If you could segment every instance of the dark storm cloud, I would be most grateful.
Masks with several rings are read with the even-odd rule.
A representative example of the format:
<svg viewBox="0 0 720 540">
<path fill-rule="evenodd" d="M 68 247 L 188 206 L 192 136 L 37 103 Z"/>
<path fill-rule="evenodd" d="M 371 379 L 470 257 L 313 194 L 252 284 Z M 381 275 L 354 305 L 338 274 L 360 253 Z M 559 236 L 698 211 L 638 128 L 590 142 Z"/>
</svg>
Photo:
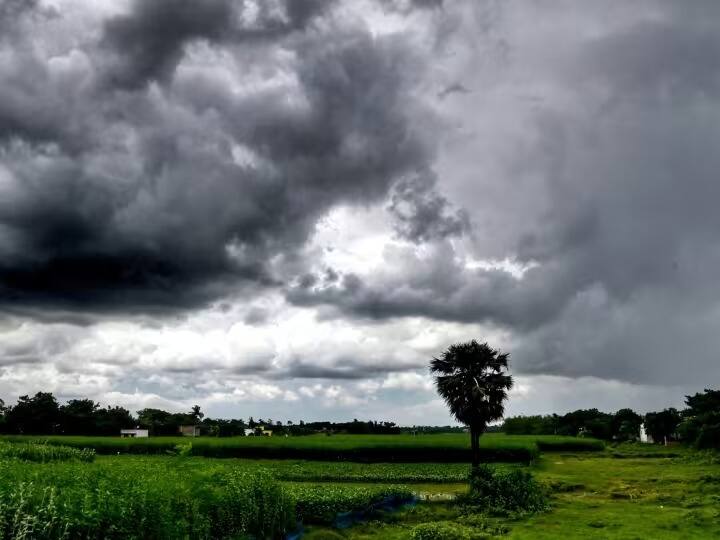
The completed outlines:
<svg viewBox="0 0 720 540">
<path fill-rule="evenodd" d="M 470 221 L 466 210 L 453 210 L 447 199 L 434 190 L 436 179 L 425 174 L 398 183 L 394 190 L 389 209 L 395 219 L 396 231 L 400 237 L 419 243 L 455 236 L 459 236 L 470 230 Z"/>
<path fill-rule="evenodd" d="M 11 31 L 21 23 L 23 18 L 37 8 L 38 4 L 38 0 L 3 0 L 0 4 L 0 40 L 6 37 L 6 33 Z"/>
<path fill-rule="evenodd" d="M 406 14 L 410 13 L 414 10 L 442 9 L 445 0 L 379 0 L 379 2 L 386 10 L 395 11 Z"/>
<path fill-rule="evenodd" d="M 128 89 L 138 88 L 153 80 L 168 81 L 184 54 L 184 46 L 193 40 L 206 40 L 210 42 L 228 42 L 248 44 L 261 41 L 277 39 L 295 30 L 301 30 L 316 16 L 332 5 L 333 1 L 305 0 L 281 0 L 258 2 L 257 13 L 248 21 L 250 9 L 248 1 L 218 0 L 158 0 L 150 2 L 135 0 L 130 13 L 112 18 L 105 24 L 103 44 L 114 53 L 110 69 L 106 76 L 111 84 Z"/>
<path fill-rule="evenodd" d="M 329 365 L 318 365 L 312 362 L 300 359 L 293 360 L 285 367 L 274 370 L 271 377 L 278 380 L 309 379 L 361 380 L 414 369 L 419 366 L 385 361 L 377 359 L 346 357 L 333 358 Z"/>
<path fill-rule="evenodd" d="M 16 309 L 33 306 L 91 311 L 156 312 L 194 306 L 226 294 L 277 286 L 280 282 L 266 262 L 281 262 L 304 244 L 318 219 L 336 204 L 382 202 L 398 179 L 430 166 L 433 142 L 413 123 L 422 116 L 422 106 L 409 95 L 422 67 L 413 50 L 400 36 L 374 37 L 366 29 L 328 21 L 322 29 L 313 29 L 286 40 L 287 34 L 304 28 L 333 3 L 310 1 L 277 2 L 278 12 L 263 2 L 254 22 L 246 29 L 236 19 L 246 3 L 165 1 L 133 3 L 131 13 L 107 21 L 101 42 L 87 42 L 59 62 L 51 62 L 30 46 L 33 34 L 3 48 L 10 59 L 0 70 L 0 160 L 0 299 Z M 257 53 L 270 66 L 281 49 L 293 52 L 295 59 L 265 71 L 268 77 L 286 69 L 295 82 L 291 86 L 262 88 L 242 94 L 203 71 L 170 77 L 185 56 L 184 45 L 197 38 L 231 46 L 246 40 L 264 48 Z M 453 234 L 456 227 L 444 213 L 446 202 L 428 186 L 409 203 L 445 223 L 416 234 Z M 105 83 L 110 79 L 131 92 L 117 92 Z M 143 85 L 152 79 L 163 82 L 164 90 Z M 217 65 L 241 78 L 245 73 Z M 114 60 L 105 64 L 109 48 Z"/>
</svg>

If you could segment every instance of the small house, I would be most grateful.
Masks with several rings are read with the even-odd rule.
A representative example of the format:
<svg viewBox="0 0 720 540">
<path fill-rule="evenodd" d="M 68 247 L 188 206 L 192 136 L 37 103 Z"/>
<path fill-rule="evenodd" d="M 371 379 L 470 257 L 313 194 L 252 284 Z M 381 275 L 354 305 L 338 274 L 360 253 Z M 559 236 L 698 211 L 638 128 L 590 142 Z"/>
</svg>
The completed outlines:
<svg viewBox="0 0 720 540">
<path fill-rule="evenodd" d="M 254 436 L 255 434 L 255 430 L 251 428 L 245 428 L 244 431 L 244 435 L 247 436 Z"/>
<path fill-rule="evenodd" d="M 145 438 L 149 437 L 149 431 L 146 429 L 122 429 L 120 435 L 123 438 Z"/>
<path fill-rule="evenodd" d="M 201 427 L 196 425 L 180 425 L 179 428 L 179 433 L 183 436 L 197 437 L 201 435 Z"/>
<path fill-rule="evenodd" d="M 640 436 L 639 438 L 641 443 L 651 444 L 654 443 L 653 437 L 647 433 L 646 428 L 644 422 L 640 427 Z"/>
</svg>

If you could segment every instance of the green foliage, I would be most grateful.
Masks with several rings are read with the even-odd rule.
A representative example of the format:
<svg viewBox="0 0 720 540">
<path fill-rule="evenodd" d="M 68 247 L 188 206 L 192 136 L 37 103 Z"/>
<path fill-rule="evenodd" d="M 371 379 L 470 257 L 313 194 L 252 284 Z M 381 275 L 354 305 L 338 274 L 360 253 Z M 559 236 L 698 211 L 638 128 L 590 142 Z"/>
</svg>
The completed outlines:
<svg viewBox="0 0 720 540">
<path fill-rule="evenodd" d="M 658 412 L 650 412 L 645 415 L 645 427 L 646 431 L 653 439 L 657 443 L 662 443 L 665 439 L 670 440 L 674 438 L 678 427 L 682 419 L 680 413 L 674 408 L 669 408 Z"/>
<path fill-rule="evenodd" d="M 74 460 L 89 463 L 94 461 L 95 457 L 95 451 L 87 448 L 79 449 L 63 446 L 35 443 L 21 443 L 13 444 L 0 442 L 0 459 L 5 458 L 10 458 L 34 462 L 44 463 L 58 461 L 67 461 Z"/>
<path fill-rule="evenodd" d="M 5 415 L 7 428 L 16 433 L 39 434 L 47 434 L 56 433 L 60 416 L 60 412 L 58 403 L 54 396 L 50 393 L 38 392 L 32 397 L 25 395 L 20 397 L 16 405 L 8 408 Z"/>
<path fill-rule="evenodd" d="M 539 415 L 529 416 L 520 416 L 510 417 L 505 419 L 502 427 L 502 431 L 508 434 L 515 435 L 530 435 L 553 434 L 557 433 L 560 426 L 560 417 L 556 414 L 543 416 Z"/>
<path fill-rule="evenodd" d="M 43 465 L 18 461 L 0 461 L 4 474 L 0 487 L 0 539 L 30 538 L 35 539 L 86 538 L 127 539 L 136 538 L 170 539 L 181 538 L 203 539 L 216 538 L 238 538 L 248 534 L 260 538 L 280 538 L 295 525 L 294 502 L 271 474 L 265 471 L 208 471 L 172 466 L 178 460 L 119 458 L 115 460 L 89 465 L 57 462 Z"/>
<path fill-rule="evenodd" d="M 346 462 L 277 461 L 272 463 L 271 467 L 277 478 L 290 481 L 311 482 L 325 482 L 346 483 L 351 482 L 374 483 L 461 483 L 466 481 L 469 471 L 469 466 L 464 463 L 387 463 L 365 464 Z"/>
<path fill-rule="evenodd" d="M 408 502 L 414 499 L 410 489 L 400 486 L 361 487 L 342 485 L 324 485 L 320 487 L 309 484 L 293 484 L 288 489 L 296 502 L 298 518 L 304 523 L 311 523 L 328 524 L 333 523 L 338 514 L 351 511 L 367 511 L 375 504 L 388 500 L 393 500 L 397 502 Z"/>
<path fill-rule="evenodd" d="M 470 490 L 468 494 L 462 501 L 466 505 L 484 512 L 497 513 L 531 513 L 544 511 L 549 508 L 547 495 L 543 486 L 535 480 L 530 472 L 520 469 L 500 471 L 486 465 L 482 465 L 473 469 L 470 479 Z"/>
<path fill-rule="evenodd" d="M 412 540 L 478 540 L 491 538 L 490 535 L 484 532 L 477 531 L 473 528 L 460 523 L 448 521 L 422 523 L 414 527 L 411 532 L 411 536 Z"/>
<path fill-rule="evenodd" d="M 698 393 L 692 396 L 686 396 L 686 401 L 688 408 L 684 413 L 685 419 L 678 428 L 681 435 L 687 442 L 694 444 L 699 448 L 711 448 L 720 449 L 720 390 L 713 390 L 707 389 L 702 393 Z"/>
<path fill-rule="evenodd" d="M 631 409 L 625 408 L 617 411 L 613 416 L 611 423 L 611 434 L 613 439 L 623 441 L 631 441 L 639 439 L 639 432 L 643 421 L 642 417 Z"/>
</svg>

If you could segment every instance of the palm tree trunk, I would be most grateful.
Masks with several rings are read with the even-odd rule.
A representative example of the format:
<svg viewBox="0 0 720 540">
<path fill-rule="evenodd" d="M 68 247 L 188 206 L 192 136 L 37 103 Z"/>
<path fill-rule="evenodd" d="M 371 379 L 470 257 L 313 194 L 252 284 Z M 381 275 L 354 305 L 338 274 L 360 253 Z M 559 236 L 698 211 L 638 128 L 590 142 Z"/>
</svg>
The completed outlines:
<svg viewBox="0 0 720 540">
<path fill-rule="evenodd" d="M 472 463 L 472 468 L 474 469 L 480 465 L 479 440 L 480 433 L 478 427 L 473 425 L 470 428 L 471 443 Z"/>
</svg>

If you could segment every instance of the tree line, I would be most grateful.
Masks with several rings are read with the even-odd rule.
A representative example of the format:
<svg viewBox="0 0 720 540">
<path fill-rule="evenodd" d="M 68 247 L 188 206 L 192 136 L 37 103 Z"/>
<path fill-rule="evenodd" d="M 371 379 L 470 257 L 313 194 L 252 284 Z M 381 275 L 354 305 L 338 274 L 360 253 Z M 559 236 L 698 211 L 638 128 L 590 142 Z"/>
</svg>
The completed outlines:
<svg viewBox="0 0 720 540">
<path fill-rule="evenodd" d="M 588 436 L 611 441 L 625 441 L 638 439 L 642 423 L 647 434 L 657 443 L 678 440 L 704 448 L 720 448 L 720 390 L 707 390 L 685 398 L 686 408 L 679 411 L 673 407 L 641 415 L 629 408 L 622 409 L 614 413 L 606 413 L 594 408 L 577 410 L 561 415 L 516 416 L 505 419 L 502 430 L 509 434 L 529 434 L 533 435 L 550 434 L 577 436 Z"/>
<path fill-rule="evenodd" d="M 394 422 L 360 421 L 356 419 L 351 422 L 338 423 L 328 422 L 283 422 L 270 419 L 215 419 L 206 417 L 199 406 L 195 405 L 187 413 L 174 413 L 154 408 L 147 408 L 137 411 L 136 416 L 123 407 L 104 407 L 90 399 L 73 399 L 61 405 L 52 393 L 39 392 L 32 396 L 20 396 L 15 405 L 9 406 L 0 398 L 0 434 L 118 436 L 122 429 L 139 428 L 148 429 L 152 435 L 178 435 L 180 426 L 187 425 L 200 426 L 202 435 L 225 437 L 245 435 L 247 430 L 258 433 L 262 427 L 277 434 L 303 435 L 321 432 L 331 433 L 376 434 L 400 434 L 400 429 Z"/>
</svg>

